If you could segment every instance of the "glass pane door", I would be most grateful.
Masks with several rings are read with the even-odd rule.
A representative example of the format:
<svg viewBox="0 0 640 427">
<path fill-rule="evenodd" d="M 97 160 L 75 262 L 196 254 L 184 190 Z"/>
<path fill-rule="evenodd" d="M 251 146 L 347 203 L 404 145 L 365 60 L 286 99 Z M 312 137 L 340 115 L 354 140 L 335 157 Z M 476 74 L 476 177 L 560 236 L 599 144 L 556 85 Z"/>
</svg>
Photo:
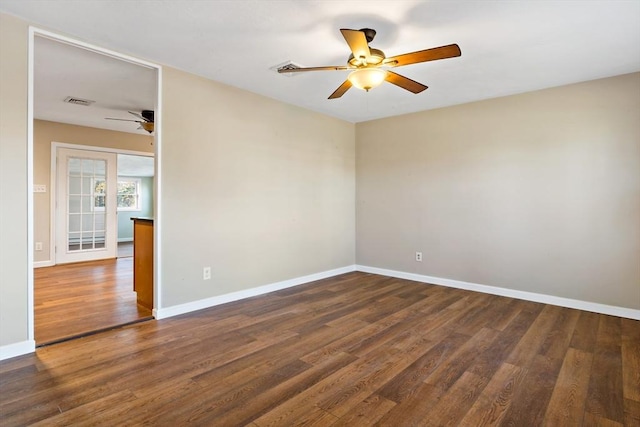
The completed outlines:
<svg viewBox="0 0 640 427">
<path fill-rule="evenodd" d="M 58 148 L 58 186 L 56 219 L 57 224 L 56 263 L 83 261 L 115 257 L 117 233 L 116 204 L 116 157 L 114 153 L 95 152 L 80 150 Z"/>
</svg>

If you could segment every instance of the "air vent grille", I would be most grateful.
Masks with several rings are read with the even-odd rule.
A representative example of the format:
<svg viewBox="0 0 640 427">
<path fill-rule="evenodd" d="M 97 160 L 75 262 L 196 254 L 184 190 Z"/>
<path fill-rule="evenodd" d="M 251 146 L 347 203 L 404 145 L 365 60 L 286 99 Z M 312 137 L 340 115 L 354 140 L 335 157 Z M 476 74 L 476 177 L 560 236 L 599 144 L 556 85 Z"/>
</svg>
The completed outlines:
<svg viewBox="0 0 640 427">
<path fill-rule="evenodd" d="M 83 99 L 82 98 L 67 96 L 64 100 L 64 102 L 72 104 L 85 106 L 89 106 L 94 103 L 96 101 Z"/>
<path fill-rule="evenodd" d="M 293 70 L 302 68 L 304 67 L 299 64 L 295 63 L 291 61 L 289 61 L 270 67 L 271 68 L 269 69 L 277 72 L 280 72 L 288 70 Z M 289 77 L 291 77 L 297 75 L 301 73 L 286 73 L 286 72 L 282 74 Z"/>
</svg>

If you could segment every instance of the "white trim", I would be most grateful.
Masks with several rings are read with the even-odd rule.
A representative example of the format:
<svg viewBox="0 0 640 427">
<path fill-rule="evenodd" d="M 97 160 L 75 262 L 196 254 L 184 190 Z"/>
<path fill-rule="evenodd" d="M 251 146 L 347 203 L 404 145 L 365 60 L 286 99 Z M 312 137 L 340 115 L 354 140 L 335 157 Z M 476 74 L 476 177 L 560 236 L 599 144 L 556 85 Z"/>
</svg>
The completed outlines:
<svg viewBox="0 0 640 427">
<path fill-rule="evenodd" d="M 49 224 L 49 257 L 54 266 L 56 263 L 56 231 L 57 191 L 57 147 L 53 141 L 51 144 L 50 163 L 50 178 L 49 187 L 50 191 Z"/>
<path fill-rule="evenodd" d="M 46 38 L 59 42 L 62 42 L 77 47 L 82 48 L 103 55 L 112 57 L 115 59 L 125 61 L 140 66 L 146 67 L 152 69 L 157 69 L 161 67 L 156 64 L 134 57 L 114 51 L 94 45 L 75 39 L 52 32 L 31 26 L 30 27 L 30 32 L 37 33 L 37 35 Z"/>
<path fill-rule="evenodd" d="M 27 299 L 27 327 L 28 341 L 35 349 L 34 304 L 34 252 L 33 248 L 34 224 L 33 183 L 33 176 L 34 172 L 33 161 L 34 140 L 33 129 L 34 116 L 33 112 L 34 96 L 34 57 L 35 37 L 38 36 L 65 43 L 111 57 L 156 70 L 157 98 L 154 120 L 156 124 L 154 131 L 154 153 L 147 153 L 138 155 L 155 155 L 156 194 L 154 198 L 155 210 L 155 232 L 156 236 L 154 246 L 155 262 L 154 293 L 156 297 L 156 307 L 160 305 L 161 283 L 159 263 L 161 248 L 159 235 L 160 225 L 160 203 L 161 193 L 159 186 L 161 179 L 161 170 L 159 162 L 161 144 L 162 88 L 162 66 L 154 63 L 106 49 L 29 25 L 28 44 L 27 126 L 27 187 L 28 191 L 27 206 Z M 50 237 L 50 259 L 55 262 L 55 239 Z M 127 153 L 131 150 L 119 150 L 123 153 Z M 52 200 L 55 195 L 51 194 Z"/>
<path fill-rule="evenodd" d="M 34 271 L 33 267 L 34 263 L 34 206 L 33 185 L 34 177 L 34 145 L 33 141 L 34 135 L 34 104 L 33 100 L 34 88 L 35 29 L 29 26 L 28 53 L 28 74 L 27 97 L 27 187 L 28 191 L 27 204 L 27 296 L 27 302 L 28 306 L 27 317 L 27 343 L 33 343 L 33 351 L 35 351 L 34 286 Z M 4 354 L 3 350 L 0 354 Z"/>
<path fill-rule="evenodd" d="M 54 266 L 56 264 L 51 260 L 48 260 L 44 261 L 37 261 L 33 262 L 33 268 L 38 268 Z"/>
<path fill-rule="evenodd" d="M 110 152 L 108 153 L 123 154 L 148 157 L 154 157 L 154 153 L 150 152 L 131 150 L 115 148 L 96 146 L 77 144 L 60 142 L 52 141 L 52 150 L 54 145 L 60 148 L 74 149 L 87 151 Z"/>
<path fill-rule="evenodd" d="M 35 352 L 35 340 L 29 340 L 21 342 L 0 346 L 0 360 L 3 360 L 19 356 L 26 354 Z"/>
<path fill-rule="evenodd" d="M 117 243 L 132 242 L 133 242 L 133 237 L 122 237 L 124 238 L 119 238 L 117 239 Z"/>
<path fill-rule="evenodd" d="M 162 93 L 163 71 L 162 67 L 157 66 L 157 105 L 155 106 L 154 121 L 154 169 L 154 193 L 153 197 L 154 209 L 154 266 L 153 270 L 154 274 L 154 309 L 151 313 L 155 313 L 156 309 L 162 307 L 162 287 L 161 268 L 162 248 L 161 241 L 162 211 L 161 207 L 162 193 L 162 155 L 161 151 L 162 145 L 162 102 L 163 98 Z M 155 319 L 159 318 L 154 314 Z"/>
<path fill-rule="evenodd" d="M 261 286 L 218 296 L 160 309 L 153 311 L 153 316 L 157 319 L 162 319 L 179 315 L 223 304 L 272 292 L 327 278 L 346 273 L 355 271 L 356 266 L 354 265 L 344 267 L 300 277 Z"/>
<path fill-rule="evenodd" d="M 399 278 L 437 285 L 508 297 L 553 305 L 632 319 L 640 320 L 640 310 L 597 303 L 549 295 L 505 288 L 485 285 L 449 279 L 404 272 L 360 265 L 356 265 L 356 270 L 363 272 Z"/>
</svg>

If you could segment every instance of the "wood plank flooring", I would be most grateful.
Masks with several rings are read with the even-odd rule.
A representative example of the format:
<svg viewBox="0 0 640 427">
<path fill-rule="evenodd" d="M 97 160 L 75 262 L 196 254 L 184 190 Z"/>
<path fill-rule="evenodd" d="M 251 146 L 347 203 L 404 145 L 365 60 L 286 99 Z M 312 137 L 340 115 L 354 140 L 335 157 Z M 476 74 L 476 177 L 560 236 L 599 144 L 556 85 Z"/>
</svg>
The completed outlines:
<svg viewBox="0 0 640 427">
<path fill-rule="evenodd" d="M 530 426 L 640 426 L 640 325 L 637 321 L 363 273 L 348 274 L 168 319 L 134 325 L 38 349 L 36 353 L 0 362 L 0 424 L 4 426 L 29 425 L 127 425 L 282 426 L 305 425 L 328 426 L 468 426 L 491 425 Z"/>
<path fill-rule="evenodd" d="M 133 291 L 133 257 L 53 266 L 35 269 L 34 274 L 34 302 L 35 336 L 37 345 L 41 345 L 149 318 L 152 312 L 136 303 L 136 295 Z"/>
<path fill-rule="evenodd" d="M 132 257 L 133 255 L 133 243 L 132 241 L 130 242 L 119 242 L 117 246 L 117 258 Z"/>
</svg>

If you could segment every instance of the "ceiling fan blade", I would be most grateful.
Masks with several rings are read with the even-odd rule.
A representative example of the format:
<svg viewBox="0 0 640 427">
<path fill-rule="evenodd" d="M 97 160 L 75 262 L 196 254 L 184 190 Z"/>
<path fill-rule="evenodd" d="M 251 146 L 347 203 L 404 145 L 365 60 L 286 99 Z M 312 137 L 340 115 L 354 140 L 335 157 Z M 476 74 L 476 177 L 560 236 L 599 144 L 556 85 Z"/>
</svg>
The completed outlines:
<svg viewBox="0 0 640 427">
<path fill-rule="evenodd" d="M 327 98 L 330 99 L 334 99 L 339 98 L 348 90 L 352 87 L 352 83 L 348 80 L 346 80 Z"/>
<path fill-rule="evenodd" d="M 443 46 L 414 52 L 400 55 L 388 58 L 384 61 L 383 65 L 387 65 L 393 67 L 425 62 L 461 56 L 461 50 L 457 44 Z"/>
<path fill-rule="evenodd" d="M 287 68 L 277 69 L 278 73 L 284 73 L 284 74 L 288 73 L 299 72 L 313 71 L 334 70 L 347 70 L 351 68 L 344 66 L 321 66 L 319 67 L 309 67 L 297 68 L 285 69 Z"/>
<path fill-rule="evenodd" d="M 358 30 L 344 29 L 340 29 L 342 34 L 350 48 L 355 58 L 360 58 L 364 57 L 366 59 L 370 57 L 370 51 L 365 34 L 364 32 Z"/>
<path fill-rule="evenodd" d="M 415 94 L 419 93 L 427 89 L 428 87 L 418 82 L 398 74 L 387 70 L 387 75 L 385 80 L 397 86 L 407 90 Z"/>
<path fill-rule="evenodd" d="M 123 121 L 134 122 L 141 123 L 141 121 L 137 120 L 128 119 L 110 118 L 104 118 L 107 120 L 112 120 Z"/>
</svg>

